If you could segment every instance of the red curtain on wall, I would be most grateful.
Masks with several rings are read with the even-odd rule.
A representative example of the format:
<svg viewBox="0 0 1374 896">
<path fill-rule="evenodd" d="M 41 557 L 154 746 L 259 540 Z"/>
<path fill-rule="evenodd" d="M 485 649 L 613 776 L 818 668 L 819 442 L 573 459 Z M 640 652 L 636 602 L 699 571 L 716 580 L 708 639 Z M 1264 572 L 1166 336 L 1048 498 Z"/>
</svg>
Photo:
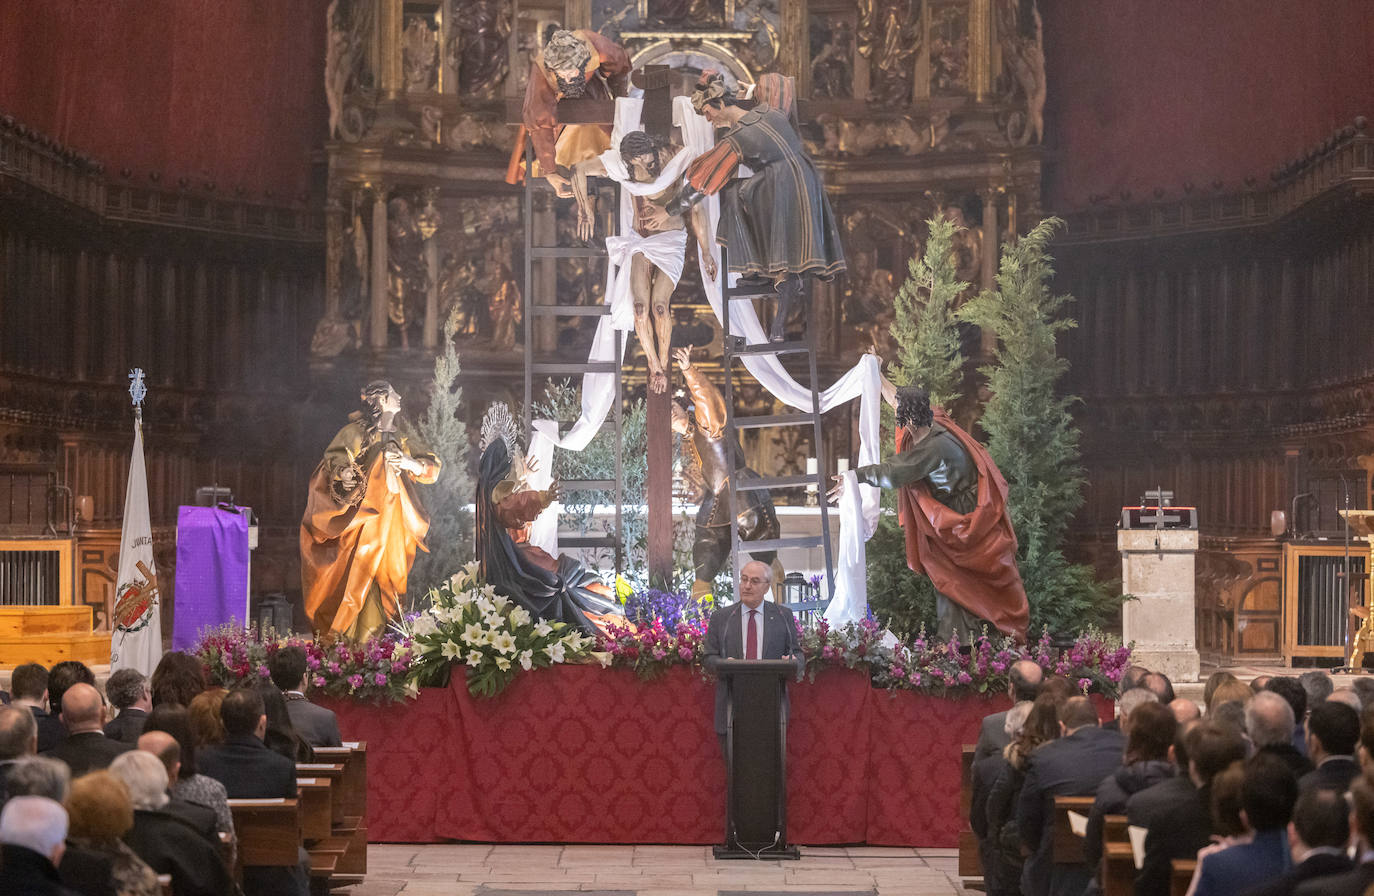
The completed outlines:
<svg viewBox="0 0 1374 896">
<path fill-rule="evenodd" d="M 1048 93 L 1046 143 L 1058 153 L 1046 182 L 1046 207 L 1051 210 L 1082 208 L 1094 193 L 1119 203 L 1121 191 L 1131 190 L 1133 201 L 1149 201 L 1158 187 L 1174 200 L 1183 196 L 1185 180 L 1204 192 L 1218 179 L 1227 191 L 1243 190 L 1246 176 L 1265 186 L 1274 167 L 1316 145 L 1359 115 L 1374 115 L 1374 3 L 1345 0 L 1149 0 L 1145 2 L 1103 2 L 1099 0 L 1039 0 L 1044 19 Z"/>
<path fill-rule="evenodd" d="M 271 189 L 278 200 L 291 199 L 309 187 L 310 153 L 324 141 L 327 115 L 323 86 L 326 0 L 0 0 L 0 113 L 7 114 L 70 147 L 104 162 L 111 178 L 127 167 L 145 185 L 150 172 L 159 172 L 163 188 L 175 189 L 178 178 L 186 177 L 196 191 L 211 181 L 222 194 L 243 186 L 256 199 Z"/>
</svg>

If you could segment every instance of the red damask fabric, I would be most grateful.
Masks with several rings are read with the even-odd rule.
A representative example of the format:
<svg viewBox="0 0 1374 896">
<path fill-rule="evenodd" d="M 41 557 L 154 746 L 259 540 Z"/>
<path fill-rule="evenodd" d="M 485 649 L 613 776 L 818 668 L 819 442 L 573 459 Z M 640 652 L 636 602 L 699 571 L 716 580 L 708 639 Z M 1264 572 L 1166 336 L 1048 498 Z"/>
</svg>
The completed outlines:
<svg viewBox="0 0 1374 896">
<path fill-rule="evenodd" d="M 460 678 L 448 689 L 424 689 L 415 702 L 380 707 L 341 701 L 322 701 L 337 712 L 344 739 L 368 742 L 368 829 L 369 841 L 426 843 L 439 841 L 710 844 L 723 841 L 725 769 L 713 728 L 714 682 L 695 671 L 677 667 L 658 680 L 643 683 L 631 671 L 562 665 L 520 676 L 496 699 L 472 698 Z M 982 717 L 1008 707 L 1006 697 L 951 699 L 873 690 L 865 673 L 826 669 L 814 680 L 792 685 L 787 749 L 789 839 L 798 844 L 870 843 L 875 845 L 953 847 L 962 822 L 959 810 L 960 747 L 975 742 Z M 1097 701 L 1105 719 L 1111 716 L 1111 702 Z"/>
</svg>

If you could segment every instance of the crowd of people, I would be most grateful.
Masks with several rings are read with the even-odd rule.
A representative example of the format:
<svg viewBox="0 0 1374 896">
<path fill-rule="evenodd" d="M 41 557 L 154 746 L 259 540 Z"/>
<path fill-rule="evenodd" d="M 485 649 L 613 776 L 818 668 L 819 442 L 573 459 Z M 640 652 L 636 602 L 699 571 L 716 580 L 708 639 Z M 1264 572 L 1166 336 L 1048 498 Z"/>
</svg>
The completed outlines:
<svg viewBox="0 0 1374 896">
<path fill-rule="evenodd" d="M 1048 675 L 1032 661 L 1022 660 L 1010 669 L 1011 709 L 984 718 L 972 766 L 971 826 L 976 835 L 989 896 L 1091 896 L 1099 892 L 1104 817 L 1117 814 L 1147 833 L 1134 882 L 1134 896 L 1170 896 L 1173 859 L 1197 860 L 1188 896 L 1345 896 L 1361 896 L 1374 881 L 1374 678 L 1357 678 L 1353 686 L 1336 688 L 1328 674 L 1312 670 L 1296 677 L 1260 676 L 1247 684 L 1221 670 L 1206 681 L 1202 706 L 1177 696 L 1167 676 L 1135 665 L 1123 677 L 1114 720 L 1103 724 L 1095 705 L 1062 676 Z M 1072 865 L 1054 861 L 1055 797 L 1094 796 L 1084 838 L 1086 862 Z"/>
<path fill-rule="evenodd" d="M 296 867 L 241 867 L 241 881 L 235 881 L 236 841 L 229 799 L 296 798 L 296 763 L 311 761 L 315 746 L 340 746 L 341 740 L 334 714 L 306 699 L 307 659 L 301 647 L 283 647 L 269 661 L 270 677 L 230 690 L 208 685 L 201 662 L 184 652 L 166 653 L 150 678 L 132 669 L 120 669 L 107 679 L 103 695 L 90 668 L 72 660 L 48 668 L 30 662 L 13 670 L 10 693 L 0 693 L 0 893 L 100 896 L 160 896 L 159 875 L 169 875 L 175 896 L 305 896 L 309 891 L 309 861 L 303 850 Z"/>
</svg>

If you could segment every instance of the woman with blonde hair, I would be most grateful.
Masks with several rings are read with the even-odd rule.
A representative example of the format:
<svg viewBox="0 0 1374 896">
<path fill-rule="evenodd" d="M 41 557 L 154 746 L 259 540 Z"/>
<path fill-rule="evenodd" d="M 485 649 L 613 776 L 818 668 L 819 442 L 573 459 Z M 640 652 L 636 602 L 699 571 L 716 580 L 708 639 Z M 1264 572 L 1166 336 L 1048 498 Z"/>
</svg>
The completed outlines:
<svg viewBox="0 0 1374 896">
<path fill-rule="evenodd" d="M 197 749 L 223 743 L 227 735 L 220 714 L 220 708 L 228 692 L 220 688 L 215 688 L 201 693 L 191 700 L 188 708 L 191 733 Z"/>
<path fill-rule="evenodd" d="M 128 789 L 123 782 L 103 769 L 82 776 L 73 781 L 66 805 L 69 815 L 69 843 L 111 859 L 112 884 L 118 896 L 160 896 L 161 890 L 155 873 L 121 840 L 134 825 L 133 808 Z"/>
</svg>

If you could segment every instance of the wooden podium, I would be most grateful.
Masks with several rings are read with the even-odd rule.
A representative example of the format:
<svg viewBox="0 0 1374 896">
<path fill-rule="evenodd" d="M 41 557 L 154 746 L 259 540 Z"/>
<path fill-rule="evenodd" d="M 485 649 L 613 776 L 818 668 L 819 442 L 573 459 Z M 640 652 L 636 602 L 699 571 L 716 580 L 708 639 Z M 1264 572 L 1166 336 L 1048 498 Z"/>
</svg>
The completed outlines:
<svg viewBox="0 0 1374 896">
<path fill-rule="evenodd" d="M 787 842 L 786 807 L 786 681 L 797 675 L 797 665 L 793 659 L 763 660 L 726 659 L 719 662 L 716 672 L 727 688 L 727 730 L 725 747 L 727 770 L 727 798 L 725 842 L 712 850 L 716 859 L 800 858 L 799 850 Z"/>
<path fill-rule="evenodd" d="M 1349 609 L 1347 620 L 1347 653 L 1346 667 L 1350 669 L 1361 669 L 1366 638 L 1374 637 L 1374 632 L 1368 607 L 1356 604 L 1353 589 L 1348 591 Z M 1369 556 L 1366 562 L 1366 571 L 1370 581 L 1374 583 L 1374 510 L 1338 510 L 1339 514 L 1345 519 L 1352 533 L 1368 538 Z M 1374 594 L 1367 586 L 1366 594 Z"/>
</svg>

